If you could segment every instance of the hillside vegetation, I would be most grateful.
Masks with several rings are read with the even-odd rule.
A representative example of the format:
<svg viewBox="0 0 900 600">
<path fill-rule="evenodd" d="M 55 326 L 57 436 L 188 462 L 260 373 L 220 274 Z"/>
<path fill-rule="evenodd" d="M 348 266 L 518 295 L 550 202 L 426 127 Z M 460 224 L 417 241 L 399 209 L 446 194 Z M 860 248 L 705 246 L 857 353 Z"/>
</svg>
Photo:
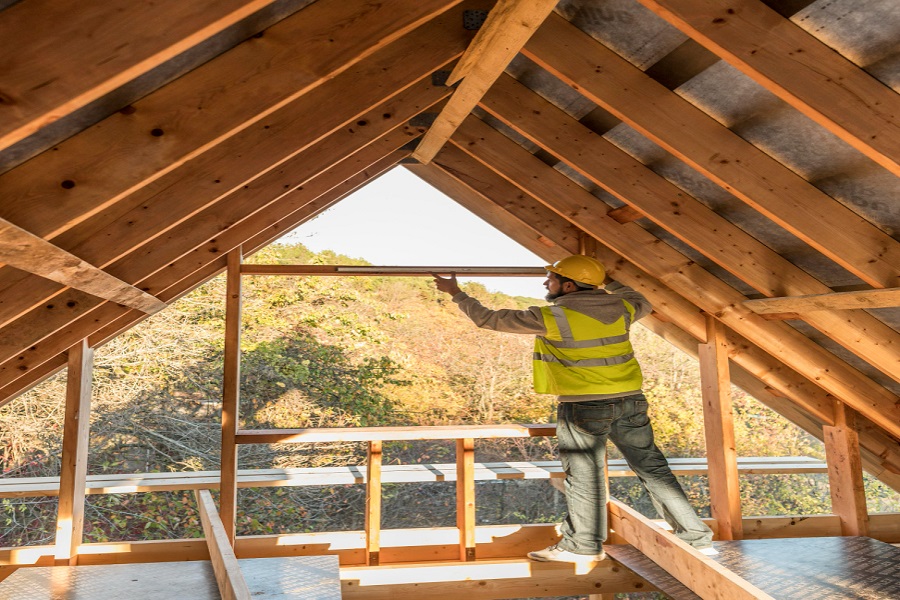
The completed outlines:
<svg viewBox="0 0 900 600">
<path fill-rule="evenodd" d="M 551 422 L 555 417 L 555 399 L 530 391 L 531 338 L 477 330 L 427 278 L 348 277 L 264 277 L 244 278 L 241 397 L 242 426 L 249 428 L 319 427 Z M 224 278 L 220 276 L 96 351 L 88 473 L 119 473 L 213 470 L 218 468 L 224 323 Z M 671 457 L 705 456 L 698 370 L 695 361 L 638 326 L 634 335 L 660 447 Z M 362 529 L 364 486 L 324 486 L 239 490 L 238 534 Z M 53 476 L 59 473 L 65 378 L 64 371 L 0 409 L 0 469 L 3 477 Z M 89 496 L 84 540 L 93 541 L 203 536 L 191 493 L 170 493 Z M 822 456 L 822 444 L 735 388 L 734 399 L 738 453 L 742 456 Z M 529 482 L 484 482 L 477 490 L 479 523 L 554 522 L 565 512 L 564 499 L 547 481 Z M 831 510 L 825 475 L 787 476 L 750 476 L 742 479 L 743 508 L 747 515 L 823 513 Z M 454 484 L 385 485 L 383 527 L 451 526 L 455 524 Z M 299 467 L 365 463 L 365 449 L 361 443 L 241 447 L 240 468 Z M 1 546 L 53 543 L 56 498 L 3 499 Z M 551 438 L 477 443 L 477 461 L 555 459 Z M 452 462 L 454 449 L 451 443 L 386 443 L 385 463 Z M 274 245 L 247 262 L 366 264 L 328 252 L 313 254 L 301 245 Z M 522 308 L 541 301 L 492 293 L 476 283 L 463 287 L 490 307 Z M 654 511 L 633 478 L 612 480 L 612 493 L 650 515 Z M 870 510 L 900 510 L 898 495 L 876 481 L 867 480 Z M 708 516 L 708 497 L 704 476 L 682 479 L 699 512 Z"/>
</svg>

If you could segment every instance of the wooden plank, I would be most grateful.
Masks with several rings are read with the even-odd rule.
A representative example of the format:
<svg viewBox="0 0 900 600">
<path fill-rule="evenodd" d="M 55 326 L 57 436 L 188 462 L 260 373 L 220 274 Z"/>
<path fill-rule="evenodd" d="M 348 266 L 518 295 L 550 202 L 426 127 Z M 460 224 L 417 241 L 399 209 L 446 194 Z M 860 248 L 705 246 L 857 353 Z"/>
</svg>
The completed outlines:
<svg viewBox="0 0 900 600">
<path fill-rule="evenodd" d="M 377 440 L 384 441 L 440 439 L 476 438 L 539 437 L 551 435 L 555 432 L 555 425 L 535 424 L 522 425 L 508 424 L 499 425 L 446 426 L 398 427 L 332 428 L 313 429 L 240 430 L 236 436 L 238 444 L 305 443 L 324 442 L 370 441 Z"/>
<path fill-rule="evenodd" d="M 91 404 L 93 361 L 93 349 L 87 345 L 87 339 L 69 349 L 64 428 L 59 484 L 59 499 L 57 515 L 55 558 L 58 564 L 75 564 L 83 536 L 84 506 L 84 492 L 87 467 Z"/>
<path fill-rule="evenodd" d="M 789 366 L 804 374 L 825 390 L 842 399 L 893 435 L 900 436 L 900 405 L 896 396 L 820 347 L 795 330 L 781 323 L 764 321 L 747 309 L 739 308 L 746 297 L 670 246 L 660 243 L 656 237 L 636 224 L 619 224 L 595 209 L 600 201 L 583 188 L 480 120 L 470 117 L 451 140 L 453 144 L 494 170 L 567 220 L 576 225 L 674 290 L 703 310 L 718 316 L 722 322 Z"/>
<path fill-rule="evenodd" d="M 708 0 L 640 0 L 642 4 L 663 18 L 805 115 L 894 174 L 900 176 L 900 97 L 882 82 L 874 78 L 823 42 L 760 2 L 741 0 L 726 7 Z"/>
<path fill-rule="evenodd" d="M 712 514 L 718 525 L 718 537 L 723 540 L 742 540 L 742 517 L 736 446 L 730 388 L 731 384 L 724 328 L 712 315 L 706 315 L 707 327 L 707 341 L 698 348 L 703 406 L 703 416 L 707 455 L 709 466 L 708 477 Z"/>
<path fill-rule="evenodd" d="M 528 39 L 557 4 L 557 0 L 499 0 L 450 77 L 449 86 L 462 78 L 461 83 L 411 156 L 424 164 L 429 163 L 484 94 L 502 73 Z"/>
<path fill-rule="evenodd" d="M 9 54 L 4 63 L 4 104 L 8 106 L 0 131 L 0 150 L 13 145 L 47 125 L 68 116 L 92 102 L 150 72 L 156 67 L 218 34 L 256 12 L 273 4 L 272 0 L 243 0 L 207 1 L 186 3 L 175 0 L 147 3 L 112 0 L 99 3 L 72 4 L 41 0 L 15 4 L 0 14 L 0 37 L 10 49 L 24 49 Z M 167 26 L 148 31 L 145 24 L 165 15 Z"/>
<path fill-rule="evenodd" d="M 641 211 L 653 221 L 752 287 L 769 296 L 830 293 L 829 287 L 792 263 L 669 181 L 510 77 L 502 76 L 481 103 L 485 109 L 607 191 Z M 862 310 L 851 314 L 826 312 L 804 315 L 806 321 L 886 374 L 900 381 L 900 333 Z M 608 216 L 622 223 L 610 210 Z"/>
<path fill-rule="evenodd" d="M 241 372 L 240 368 L 241 356 L 240 345 L 242 322 L 242 290 L 240 270 L 242 259 L 242 252 L 239 246 L 228 254 L 226 294 L 222 415 L 221 429 L 222 433 L 220 464 L 221 483 L 220 492 L 221 519 L 229 543 L 233 545 L 235 536 L 237 497 L 236 477 L 238 465 L 238 451 L 235 437 L 239 429 L 240 409 L 240 386 Z"/>
<path fill-rule="evenodd" d="M 0 261 L 5 264 L 110 301 L 153 314 L 165 308 L 166 304 L 154 297 L 134 287 L 62 249 L 3 219 L 0 219 Z"/>
<path fill-rule="evenodd" d="M 197 503 L 213 569 L 220 594 L 223 600 L 251 600 L 251 594 L 242 573 L 232 546 L 234 540 L 229 537 L 226 528 L 220 519 L 210 492 L 203 490 L 196 492 Z"/>
<path fill-rule="evenodd" d="M 772 600 L 770 596 L 656 525 L 644 516 L 617 500 L 611 499 L 609 506 L 609 526 L 630 543 L 674 577 L 704 599 L 736 600 L 743 599 L 763 599 Z"/>
<path fill-rule="evenodd" d="M 900 307 L 900 288 L 882 289 L 786 297 L 757 299 L 744 301 L 744 306 L 759 314 L 782 313 L 804 313 L 810 311 L 887 308 L 894 307 Z"/>
<path fill-rule="evenodd" d="M 243 275 L 345 276 L 430 276 L 435 273 L 444 274 L 455 273 L 469 277 L 479 276 L 502 277 L 546 277 L 546 270 L 540 267 L 438 266 L 352 266 L 330 265 L 278 265 L 248 264 L 243 266 L 241 271 Z"/>
<path fill-rule="evenodd" d="M 378 440 L 368 442 L 366 485 L 366 501 L 365 524 L 367 565 L 374 566 L 379 565 L 382 495 L 382 442 Z"/>
<path fill-rule="evenodd" d="M 854 416 L 851 410 L 839 403 L 836 409 L 837 418 L 835 426 L 824 426 L 824 438 L 832 504 L 832 511 L 840 518 L 842 535 L 861 536 L 868 536 L 868 516 L 859 445 L 858 435 L 855 429 Z"/>
<path fill-rule="evenodd" d="M 456 507 L 457 527 L 459 531 L 459 557 L 461 561 L 474 561 L 476 557 L 475 524 L 474 448 L 474 438 L 456 439 L 456 469 L 457 475 L 456 498 Z"/>
<path fill-rule="evenodd" d="M 900 283 L 900 243 L 846 207 L 819 190 L 787 167 L 743 139 L 675 93 L 654 81 L 636 67 L 559 16 L 551 13 L 521 52 L 589 98 L 707 177 L 874 287 L 897 287 Z M 598 68 L 604 76 L 597 77 Z"/>
</svg>

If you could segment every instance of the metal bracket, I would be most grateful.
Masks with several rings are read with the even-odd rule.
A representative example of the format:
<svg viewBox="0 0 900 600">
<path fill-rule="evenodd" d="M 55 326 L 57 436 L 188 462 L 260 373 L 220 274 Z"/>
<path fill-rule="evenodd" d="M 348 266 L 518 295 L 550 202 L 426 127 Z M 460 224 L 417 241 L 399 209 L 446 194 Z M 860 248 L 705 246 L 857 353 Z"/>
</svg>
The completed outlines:
<svg viewBox="0 0 900 600">
<path fill-rule="evenodd" d="M 463 27 L 467 30 L 477 30 L 481 28 L 487 17 L 489 11 L 485 10 L 464 10 L 463 15 Z"/>
</svg>

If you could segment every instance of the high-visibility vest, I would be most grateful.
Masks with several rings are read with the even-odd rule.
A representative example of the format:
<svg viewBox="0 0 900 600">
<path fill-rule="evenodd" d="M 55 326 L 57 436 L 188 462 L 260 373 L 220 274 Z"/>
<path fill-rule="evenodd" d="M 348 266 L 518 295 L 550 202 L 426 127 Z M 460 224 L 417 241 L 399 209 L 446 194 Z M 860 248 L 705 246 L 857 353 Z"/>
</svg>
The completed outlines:
<svg viewBox="0 0 900 600">
<path fill-rule="evenodd" d="M 625 313 L 618 321 L 608 324 L 576 311 L 559 306 L 541 307 L 547 334 L 536 337 L 533 361 L 534 388 L 536 392 L 560 395 L 613 394 L 640 391 L 643 380 L 642 374 L 629 339 L 628 329 L 634 316 L 634 308 L 624 300 Z"/>
</svg>

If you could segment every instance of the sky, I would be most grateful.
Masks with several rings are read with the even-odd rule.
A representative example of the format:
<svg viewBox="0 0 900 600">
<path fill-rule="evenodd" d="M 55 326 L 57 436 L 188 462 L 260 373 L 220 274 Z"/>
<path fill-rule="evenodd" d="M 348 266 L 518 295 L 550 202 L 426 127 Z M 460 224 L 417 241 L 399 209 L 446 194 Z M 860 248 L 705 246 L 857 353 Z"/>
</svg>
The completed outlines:
<svg viewBox="0 0 900 600">
<path fill-rule="evenodd" d="M 395 168 L 281 238 L 280 242 L 299 242 L 315 252 L 330 250 L 355 258 L 361 258 L 376 266 L 518 266 L 543 267 L 546 262 L 405 169 Z M 460 281 L 474 280 L 483 284 L 490 290 L 540 299 L 544 296 L 543 277 L 479 277 Z"/>
</svg>

